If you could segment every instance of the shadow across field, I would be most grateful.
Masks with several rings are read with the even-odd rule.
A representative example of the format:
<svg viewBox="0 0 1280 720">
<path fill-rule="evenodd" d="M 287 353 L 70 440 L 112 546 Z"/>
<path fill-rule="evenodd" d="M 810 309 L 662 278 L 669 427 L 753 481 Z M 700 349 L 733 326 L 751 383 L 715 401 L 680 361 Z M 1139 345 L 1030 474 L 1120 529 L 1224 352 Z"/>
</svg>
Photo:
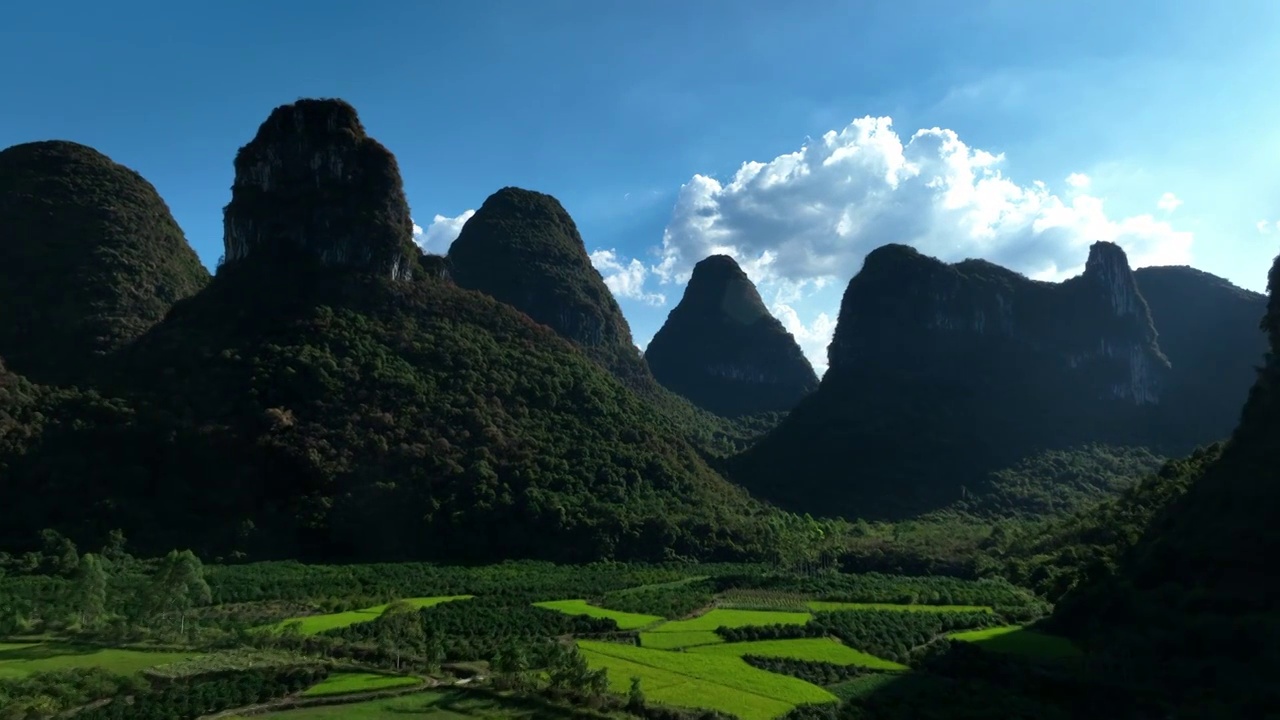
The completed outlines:
<svg viewBox="0 0 1280 720">
<path fill-rule="evenodd" d="M 54 658 L 93 654 L 103 651 L 99 647 L 58 643 L 38 643 L 34 644 L 16 646 L 10 645 L 0 645 L 0 663 L 11 662 L 47 660 Z"/>
</svg>

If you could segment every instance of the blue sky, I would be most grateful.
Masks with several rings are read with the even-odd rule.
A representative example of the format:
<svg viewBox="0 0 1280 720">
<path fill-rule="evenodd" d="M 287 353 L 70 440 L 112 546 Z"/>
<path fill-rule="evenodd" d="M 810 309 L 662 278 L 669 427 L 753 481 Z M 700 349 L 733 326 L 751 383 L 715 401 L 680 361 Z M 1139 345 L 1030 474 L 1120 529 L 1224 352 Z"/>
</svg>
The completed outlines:
<svg viewBox="0 0 1280 720">
<path fill-rule="evenodd" d="M 1 146 L 53 137 L 83 142 L 136 169 L 156 185 L 202 258 L 212 266 L 221 252 L 221 208 L 229 199 L 234 154 L 275 106 L 306 96 L 339 96 L 355 104 L 369 132 L 397 154 L 416 221 L 428 229 L 428 250 L 444 251 L 459 217 L 504 184 L 551 192 L 569 208 L 643 345 L 679 298 L 689 266 L 709 251 L 734 253 L 819 367 L 843 288 L 869 249 L 886 242 L 908 242 L 947 260 L 983 256 L 1041 278 L 1076 273 L 1093 239 L 1115 239 L 1138 265 L 1185 261 L 1259 291 L 1280 242 L 1280 100 L 1272 79 L 1280 58 L 1280 2 L 1232 0 L 1219 4 L 1139 0 L 901 0 L 851 1 L 677 0 L 262 1 L 89 3 L 43 0 L 0 5 Z"/>
</svg>

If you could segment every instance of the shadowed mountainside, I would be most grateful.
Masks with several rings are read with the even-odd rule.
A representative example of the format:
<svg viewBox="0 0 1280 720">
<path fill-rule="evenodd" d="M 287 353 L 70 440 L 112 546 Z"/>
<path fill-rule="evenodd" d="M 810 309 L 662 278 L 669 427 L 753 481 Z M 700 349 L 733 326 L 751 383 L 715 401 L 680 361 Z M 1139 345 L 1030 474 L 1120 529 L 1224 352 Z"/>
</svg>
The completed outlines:
<svg viewBox="0 0 1280 720">
<path fill-rule="evenodd" d="M 731 257 L 720 255 L 702 259 L 694 268 L 682 299 L 647 346 L 644 356 L 655 377 L 663 385 L 709 411 L 726 416 L 787 411 L 818 385 L 818 378 L 793 337 L 765 307 L 756 288 Z"/>
</svg>

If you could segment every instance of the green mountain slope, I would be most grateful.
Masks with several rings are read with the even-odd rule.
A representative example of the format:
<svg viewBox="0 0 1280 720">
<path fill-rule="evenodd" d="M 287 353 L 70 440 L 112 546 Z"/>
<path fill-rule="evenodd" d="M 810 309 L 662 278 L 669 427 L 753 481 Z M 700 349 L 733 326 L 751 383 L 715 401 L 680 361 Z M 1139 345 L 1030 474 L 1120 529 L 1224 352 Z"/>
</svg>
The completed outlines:
<svg viewBox="0 0 1280 720">
<path fill-rule="evenodd" d="M 1260 717 L 1280 706 L 1280 689 L 1273 680 L 1280 669 L 1280 565 L 1274 561 L 1280 551 L 1280 443 L 1280 306 L 1280 257 L 1270 271 L 1268 308 L 1262 324 L 1272 347 L 1241 414 L 1237 429 L 1218 455 L 1188 466 L 1177 480 L 1185 492 L 1169 492 L 1115 563 L 1092 566 L 1088 579 L 1064 598 L 1055 614 L 1055 624 L 1101 652 L 1105 669 L 1124 674 L 1140 691 L 1189 717 Z"/>
<path fill-rule="evenodd" d="M 41 381 L 84 383 L 95 358 L 120 347 L 161 319 L 173 303 L 198 291 L 210 278 L 154 187 L 137 173 L 88 147 L 63 140 L 19 144 L 0 152 L 0 352 L 14 370 Z"/>
<path fill-rule="evenodd" d="M 482 292 L 516 309 L 557 332 L 656 409 L 669 428 L 690 440 L 708 456 L 722 456 L 742 447 L 757 434 L 762 418 L 747 418 L 740 422 L 724 419 L 698 407 L 658 383 L 634 343 L 628 323 L 602 277 L 592 264 L 583 240 L 571 216 L 556 198 L 544 193 L 509 186 L 492 194 L 466 223 L 449 249 L 446 261 L 448 275 L 460 286 Z"/>
<path fill-rule="evenodd" d="M 162 323 L 113 358 L 103 397 L 83 393 L 48 406 L 51 417 L 76 417 L 75 423 L 52 421 L 0 453 L 1 546 L 20 548 L 43 526 L 91 543 L 120 526 L 138 547 L 157 552 L 178 544 L 212 555 L 266 557 L 491 560 L 513 557 L 582 560 L 599 558 L 736 557 L 756 554 L 768 544 L 767 520 L 774 514 L 713 472 L 663 416 L 564 339 L 509 306 L 441 279 L 428 258 L 398 265 L 401 192 L 398 180 L 373 197 L 342 191 L 363 174 L 382 177 L 394 159 L 350 129 L 360 124 L 346 103 L 315 101 L 276 109 L 251 146 L 277 141 L 283 147 L 259 153 L 269 163 L 247 172 L 240 162 L 227 217 L 228 260 L 205 290 L 177 304 Z M 304 236 L 289 222 L 337 212 L 327 202 L 336 196 L 350 203 L 346 212 L 372 219 L 377 246 L 364 248 L 351 222 L 314 223 Z M 359 172 L 328 172 L 339 163 L 309 161 L 311 157 L 354 157 L 368 166 Z M 259 199 L 269 191 L 285 202 L 240 202 L 242 190 Z"/>
</svg>

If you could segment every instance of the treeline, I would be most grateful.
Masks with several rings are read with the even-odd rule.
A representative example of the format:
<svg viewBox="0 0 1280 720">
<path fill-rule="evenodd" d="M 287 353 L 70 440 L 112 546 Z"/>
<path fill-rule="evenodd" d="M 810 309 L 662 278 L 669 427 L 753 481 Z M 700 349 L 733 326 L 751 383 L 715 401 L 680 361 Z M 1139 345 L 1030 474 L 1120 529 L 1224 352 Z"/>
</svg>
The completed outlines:
<svg viewBox="0 0 1280 720">
<path fill-rule="evenodd" d="M 586 636 L 619 631 L 613 620 L 565 614 L 494 596 L 482 596 L 470 600 L 444 603 L 426 609 L 385 612 L 375 620 L 328 631 L 321 635 L 354 643 L 372 643 L 390 647 L 400 644 L 416 651 L 422 648 L 439 648 L 437 661 L 465 661 L 494 658 L 504 649 L 535 647 L 555 642 L 556 638 L 568 635 Z"/>
<path fill-rule="evenodd" d="M 493 565 L 468 567 L 413 563 L 333 565 L 312 565 L 286 561 L 231 565 L 210 565 L 207 577 L 217 602 L 247 602 L 268 600 L 319 601 L 331 598 L 367 598 L 383 602 L 402 597 L 471 594 L 537 601 L 575 597 L 601 597 L 615 590 L 672 582 L 698 576 L 765 571 L 766 566 L 724 564 L 648 564 L 602 563 L 582 565 L 559 565 L 547 562 L 515 561 Z"/>
<path fill-rule="evenodd" d="M 878 573 L 849 574 L 843 573 L 824 573 L 806 576 L 767 574 L 723 576 L 717 579 L 719 590 L 734 588 L 770 590 L 805 595 L 827 601 L 932 605 L 965 605 L 988 606 L 996 609 L 1025 607 L 1038 604 L 1034 595 L 1001 579 L 970 580 L 943 576 L 915 577 L 889 575 Z"/>
<path fill-rule="evenodd" d="M 598 603 L 601 607 L 626 612 L 654 615 L 670 619 L 685 617 L 710 604 L 715 596 L 717 583 L 710 579 L 699 579 L 612 591 L 601 596 Z"/>
<path fill-rule="evenodd" d="M 168 681 L 116 676 L 97 669 L 40 673 L 17 680 L 0 681 L 0 720 L 26 720 L 73 712 L 77 720 L 185 720 L 224 710 L 262 702 L 294 693 L 314 685 L 327 677 L 328 669 L 320 665 L 225 671 L 185 677 Z"/>
<path fill-rule="evenodd" d="M 750 665 L 773 673 L 791 676 L 819 686 L 834 685 L 864 675 L 867 671 L 853 665 L 844 665 L 826 662 L 788 658 L 767 657 L 747 654 L 741 658 Z"/>
</svg>

